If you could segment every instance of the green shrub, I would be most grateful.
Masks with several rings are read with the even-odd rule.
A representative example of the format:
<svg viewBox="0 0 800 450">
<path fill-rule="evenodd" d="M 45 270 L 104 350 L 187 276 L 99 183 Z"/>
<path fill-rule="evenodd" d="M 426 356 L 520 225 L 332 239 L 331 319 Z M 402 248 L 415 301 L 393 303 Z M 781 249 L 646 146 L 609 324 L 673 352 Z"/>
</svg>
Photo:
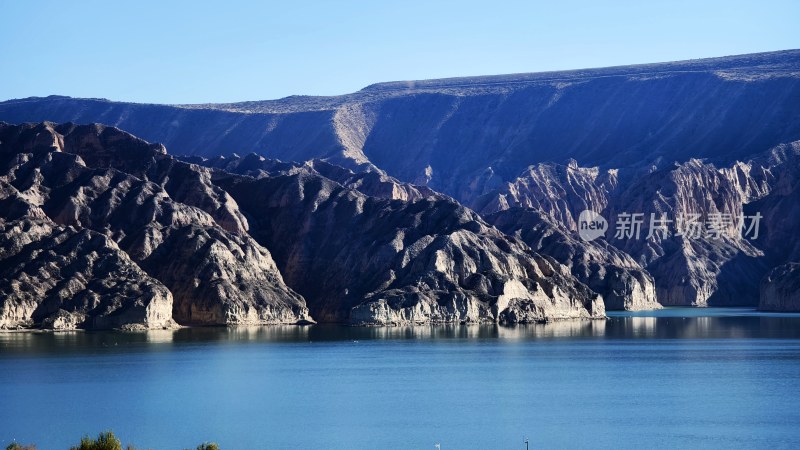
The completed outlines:
<svg viewBox="0 0 800 450">
<path fill-rule="evenodd" d="M 28 444 L 30 445 L 22 445 L 18 443 L 15 442 L 10 444 L 6 447 L 6 450 L 36 450 L 36 445 Z"/>
<path fill-rule="evenodd" d="M 93 439 L 88 436 L 84 436 L 81 440 L 78 446 L 71 447 L 71 450 L 123 450 L 121 441 L 110 431 L 100 433 L 96 439 Z"/>
<path fill-rule="evenodd" d="M 100 433 L 96 439 L 93 439 L 87 435 L 82 438 L 79 445 L 71 447 L 70 450 L 123 450 L 121 441 L 110 431 Z M 7 445 L 6 450 L 37 450 L 36 445 L 22 445 L 15 442 Z M 195 450 L 220 450 L 218 444 L 211 442 L 206 442 L 197 446 Z M 135 447 L 129 445 L 124 450 L 136 450 Z"/>
<path fill-rule="evenodd" d="M 213 443 L 203 443 L 197 446 L 195 450 L 220 450 L 218 444 L 211 442 Z"/>
</svg>

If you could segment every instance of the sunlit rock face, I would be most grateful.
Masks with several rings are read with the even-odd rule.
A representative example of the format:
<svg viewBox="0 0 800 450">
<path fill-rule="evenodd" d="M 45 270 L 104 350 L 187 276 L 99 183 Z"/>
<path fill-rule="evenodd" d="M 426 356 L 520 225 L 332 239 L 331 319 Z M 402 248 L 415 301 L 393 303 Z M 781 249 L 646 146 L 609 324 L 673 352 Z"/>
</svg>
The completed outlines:
<svg viewBox="0 0 800 450">
<path fill-rule="evenodd" d="M 613 171 L 614 177 L 578 177 L 578 174 L 597 173 L 596 169 L 553 165 L 546 170 L 539 168 L 536 183 L 526 183 L 526 197 L 538 200 L 524 209 L 509 207 L 505 210 L 487 215 L 488 220 L 507 233 L 517 233 L 536 250 L 551 255 L 570 266 L 576 276 L 606 297 L 607 306 L 612 307 L 608 300 L 616 297 L 586 276 L 603 273 L 600 260 L 612 258 L 615 253 L 625 253 L 628 261 L 623 266 L 637 270 L 655 283 L 655 300 L 664 305 L 704 306 L 757 305 L 759 297 L 759 280 L 773 266 L 798 259 L 795 221 L 787 218 L 796 217 L 798 182 L 800 174 L 800 141 L 775 146 L 747 160 L 721 165 L 695 159 L 684 162 L 644 168 L 628 168 Z M 575 219 L 580 208 L 596 211 L 609 222 L 605 238 L 589 243 L 578 239 Z M 641 215 L 641 226 L 635 236 L 618 236 L 621 214 L 636 213 Z M 699 232 L 694 236 L 678 235 L 677 221 L 693 215 L 701 219 Z M 758 234 L 742 229 L 741 217 L 761 216 Z M 709 217 L 729 217 L 719 233 L 709 232 Z M 658 230 L 649 221 L 664 217 L 669 223 L 666 235 Z"/>
<path fill-rule="evenodd" d="M 580 167 L 574 159 L 567 164 L 543 163 L 529 167 L 513 181 L 487 193 L 470 202 L 475 209 L 485 215 L 513 208 L 522 208 L 545 212 L 548 216 L 569 229 L 577 229 L 577 219 L 583 210 L 602 211 L 607 208 L 618 184 L 618 170 L 614 169 L 602 172 L 598 167 Z"/>
<path fill-rule="evenodd" d="M 303 163 L 287 162 L 271 159 L 252 153 L 242 157 L 235 154 L 225 156 L 219 156 L 211 159 L 194 156 L 182 156 L 177 158 L 183 161 L 225 171 L 229 173 L 249 176 L 257 178 L 284 175 L 289 175 L 303 172 L 316 174 L 349 188 L 355 190 L 372 197 L 409 201 L 414 201 L 428 198 L 447 199 L 450 198 L 427 187 L 401 181 L 374 167 L 367 167 L 362 171 L 355 171 L 321 160 L 310 160 Z"/>
<path fill-rule="evenodd" d="M 174 200 L 163 186 L 147 180 L 145 173 L 162 174 L 168 171 L 157 164 L 167 159 L 163 147 L 150 145 L 117 130 L 96 126 L 81 127 L 41 124 L 17 127 L 4 125 L 1 130 L 4 192 L 28 206 L 28 215 L 49 220 L 55 225 L 98 235 L 143 276 L 143 280 L 159 287 L 161 296 L 169 303 L 166 318 L 182 324 L 240 324 L 293 323 L 310 319 L 304 299 L 285 285 L 268 251 L 245 233 L 246 223 L 233 202 L 225 193 L 203 184 L 203 174 L 171 169 L 164 184 L 175 190 L 177 196 L 196 206 Z M 86 327 L 117 328 L 124 324 L 89 316 Z M 127 289 L 128 278 L 119 278 L 120 289 Z M 75 259 L 84 256 L 79 248 L 71 250 Z M 109 165 L 138 172 L 136 177 Z M 234 232 L 228 231 L 215 220 L 215 215 Z M 92 281 L 92 275 L 84 275 L 86 283 Z M 63 294 L 62 301 L 68 301 L 71 295 Z M 129 282 L 140 282 L 135 276 Z M 41 300 L 41 294 L 30 297 Z"/>
<path fill-rule="evenodd" d="M 706 228 L 700 236 L 692 239 L 673 235 L 663 238 L 659 232 L 649 239 L 631 240 L 611 240 L 613 244 L 629 253 L 656 278 L 659 302 L 673 305 L 757 305 L 759 296 L 758 280 L 771 268 L 798 259 L 797 251 L 796 200 L 799 194 L 797 181 L 800 174 L 800 142 L 796 141 L 776 146 L 746 160 L 723 165 L 695 160 L 652 170 L 640 176 L 617 194 L 604 212 L 612 220 L 620 211 L 640 211 L 674 218 L 694 214 L 707 218 L 714 216 L 729 216 L 734 219 L 718 237 Z M 761 216 L 757 230 L 748 230 L 753 220 L 738 223 L 739 216 L 752 217 Z M 649 224 L 645 224 L 642 235 L 648 235 Z"/>
<path fill-rule="evenodd" d="M 12 329 L 39 325 L 44 328 L 63 330 L 82 328 L 96 329 L 111 328 L 134 329 L 157 329 L 174 327 L 175 323 L 172 319 L 173 298 L 170 292 L 162 283 L 146 274 L 104 234 L 57 225 L 50 220 L 26 217 L 9 221 L 0 221 L 0 329 Z"/>
<path fill-rule="evenodd" d="M 604 212 L 611 222 L 611 229 L 616 230 L 619 213 L 638 212 L 643 214 L 644 222 L 640 239 L 611 239 L 611 243 L 627 252 L 655 278 L 658 301 L 665 305 L 687 305 L 698 306 L 755 304 L 758 293 L 756 280 L 760 279 L 766 268 L 762 258 L 764 254 L 749 241 L 741 237 L 732 220 L 743 215 L 747 195 L 733 180 L 729 173 L 710 164 L 695 160 L 640 174 L 625 186 L 620 188 Z M 704 221 L 698 236 L 692 237 L 678 236 L 675 228 L 679 219 L 698 214 Z M 718 236 L 709 236 L 704 220 L 715 215 L 729 216 L 732 221 Z M 650 232 L 650 219 L 664 217 L 671 221 L 671 233 Z"/>
<path fill-rule="evenodd" d="M 509 323 L 605 317 L 602 298 L 577 280 L 556 261 L 532 252 L 529 247 L 486 224 L 477 214 L 441 194 L 398 181 L 379 172 L 360 174 L 323 162 L 295 165 L 284 171 L 239 175 L 170 158 L 162 146 L 149 144 L 115 129 L 96 125 L 82 126 L 45 124 L 2 127 L 2 162 L 7 221 L 34 218 L 84 233 L 93 233 L 117 252 L 142 278 L 119 280 L 119 288 L 129 292 L 134 281 L 157 285 L 165 299 L 145 304 L 146 315 L 127 315 L 126 323 L 98 317 L 94 309 L 58 307 L 48 317 L 38 318 L 40 294 L 7 305 L 8 326 L 77 327 L 148 327 L 162 319 L 183 324 L 261 324 L 306 322 L 312 319 L 360 324 L 495 322 Z M 83 276 L 93 283 L 94 272 Z"/>
<path fill-rule="evenodd" d="M 252 236 L 271 250 L 286 281 L 307 299 L 312 315 L 318 320 L 370 324 L 481 322 L 531 322 L 570 318 L 604 318 L 602 300 L 555 261 L 533 253 L 524 243 L 509 237 L 487 224 L 475 213 L 452 200 L 433 197 L 410 202 L 369 196 L 323 177 L 310 166 L 281 175 L 256 178 L 217 172 L 211 180 L 230 194 L 249 218 Z"/>
<path fill-rule="evenodd" d="M 570 269 L 573 275 L 592 289 L 602 295 L 606 309 L 631 310 L 655 309 L 661 307 L 656 298 L 654 279 L 635 260 L 622 251 L 608 244 L 606 240 L 586 241 L 542 212 L 531 209 L 514 208 L 488 215 L 486 219 L 503 232 L 518 237 L 536 251 L 550 256 Z"/>
</svg>

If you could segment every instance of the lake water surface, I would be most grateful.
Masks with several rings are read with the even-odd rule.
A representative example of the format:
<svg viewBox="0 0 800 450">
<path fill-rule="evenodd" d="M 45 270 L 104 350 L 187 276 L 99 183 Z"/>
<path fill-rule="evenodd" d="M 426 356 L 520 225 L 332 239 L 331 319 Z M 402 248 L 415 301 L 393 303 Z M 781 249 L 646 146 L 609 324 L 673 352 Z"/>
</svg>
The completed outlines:
<svg viewBox="0 0 800 450">
<path fill-rule="evenodd" d="M 274 448 L 432 449 L 439 442 L 442 449 L 524 449 L 523 436 L 530 438 L 531 448 L 576 447 L 634 448 L 717 447 L 800 448 L 800 314 L 761 314 L 742 308 L 708 309 L 672 308 L 654 312 L 615 313 L 607 320 L 522 326 L 447 326 L 356 328 L 323 325 L 249 328 L 199 328 L 147 333 L 0 333 L 0 447 L 15 441 L 37 443 L 40 450 L 69 448 L 83 435 L 111 429 L 127 444 L 156 449 L 194 448 L 200 441 L 217 441 L 224 450 Z"/>
</svg>

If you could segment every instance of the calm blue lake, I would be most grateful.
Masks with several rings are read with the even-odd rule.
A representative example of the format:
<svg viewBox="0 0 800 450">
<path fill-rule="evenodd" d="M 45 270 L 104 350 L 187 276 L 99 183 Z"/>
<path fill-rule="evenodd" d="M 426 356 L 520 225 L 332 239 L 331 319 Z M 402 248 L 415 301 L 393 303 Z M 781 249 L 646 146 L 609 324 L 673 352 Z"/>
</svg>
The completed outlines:
<svg viewBox="0 0 800 450">
<path fill-rule="evenodd" d="M 69 448 L 83 435 L 111 429 L 127 444 L 156 449 L 193 448 L 202 441 L 217 441 L 223 449 L 297 448 L 396 449 L 463 449 L 524 449 L 523 436 L 530 438 L 531 448 L 574 447 L 636 448 L 715 447 L 800 448 L 800 315 L 764 314 L 745 309 L 672 309 L 641 313 L 616 313 L 608 320 L 510 327 L 488 326 L 440 326 L 381 328 L 353 328 L 333 326 L 186 329 L 173 332 L 127 333 L 0 333 L 0 443 L 37 443 L 40 450 Z"/>
</svg>

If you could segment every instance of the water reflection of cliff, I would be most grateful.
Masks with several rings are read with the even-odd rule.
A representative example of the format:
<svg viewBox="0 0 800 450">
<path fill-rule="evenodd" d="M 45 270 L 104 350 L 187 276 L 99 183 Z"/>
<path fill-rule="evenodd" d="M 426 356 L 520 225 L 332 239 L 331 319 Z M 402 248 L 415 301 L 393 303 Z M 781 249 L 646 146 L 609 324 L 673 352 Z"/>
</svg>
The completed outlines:
<svg viewBox="0 0 800 450">
<path fill-rule="evenodd" d="M 190 328 L 171 331 L 129 332 L 124 333 L 104 332 L 66 332 L 56 333 L 24 332 L 0 333 L 0 357 L 13 354 L 66 354 L 80 352 L 166 351 L 175 346 L 190 345 L 253 343 L 265 344 L 395 340 L 454 340 L 545 341 L 556 340 L 638 339 L 749 339 L 757 338 L 800 339 L 800 317 L 753 314 L 740 316 L 684 317 L 677 316 L 665 317 L 626 316 L 594 321 L 558 321 L 550 323 L 511 326 L 489 325 L 441 325 L 378 327 L 351 327 L 334 325 Z"/>
<path fill-rule="evenodd" d="M 757 315 L 736 317 L 618 317 L 610 319 L 606 325 L 605 336 L 609 338 L 634 338 L 685 339 L 727 339 L 740 338 L 744 339 L 759 338 L 788 338 L 795 339 L 800 338 L 800 318 L 794 317 L 761 317 Z"/>
</svg>

